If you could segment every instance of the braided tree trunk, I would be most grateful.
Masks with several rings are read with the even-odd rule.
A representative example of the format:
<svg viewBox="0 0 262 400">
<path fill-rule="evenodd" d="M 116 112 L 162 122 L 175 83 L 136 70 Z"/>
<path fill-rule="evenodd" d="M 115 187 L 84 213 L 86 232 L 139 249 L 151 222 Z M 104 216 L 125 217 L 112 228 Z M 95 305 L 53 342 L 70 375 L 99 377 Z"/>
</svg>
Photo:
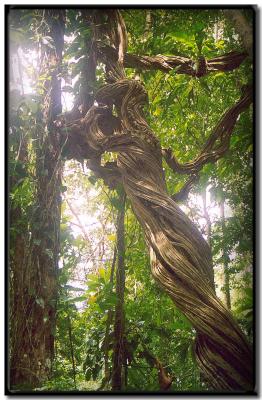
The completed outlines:
<svg viewBox="0 0 262 400">
<path fill-rule="evenodd" d="M 144 88 L 138 81 L 126 79 L 123 67 L 124 44 L 116 62 L 105 59 L 108 81 L 113 82 L 100 89 L 96 97 L 98 105 L 92 107 L 83 119 L 67 125 L 69 134 L 65 148 L 68 157 L 73 157 L 77 143 L 82 158 L 88 158 L 88 166 L 110 186 L 114 187 L 115 183 L 121 182 L 132 204 L 133 209 L 144 230 L 150 253 L 152 275 L 169 294 L 176 305 L 192 323 L 197 333 L 195 348 L 196 357 L 201 370 L 212 387 L 221 390 L 249 390 L 253 389 L 252 359 L 251 352 L 244 336 L 229 312 L 215 295 L 211 253 L 208 245 L 196 228 L 168 194 L 162 167 L 162 154 L 159 142 L 143 117 L 143 107 L 147 101 L 147 94 Z M 117 31 L 119 35 L 116 41 L 116 49 L 123 42 L 124 33 L 123 22 L 119 13 L 115 10 L 110 10 L 111 22 L 115 19 L 115 27 L 110 26 L 109 37 L 115 38 Z M 231 115 L 230 129 L 220 125 L 219 130 L 231 130 L 240 112 L 250 104 L 251 93 L 238 102 Z M 100 164 L 101 154 L 107 151 L 118 152 L 117 166 L 110 162 L 104 168 Z M 112 115 L 113 104 L 117 110 L 118 118 Z"/>
<path fill-rule="evenodd" d="M 249 390 L 253 389 L 252 358 L 250 349 L 243 334 L 229 312 L 215 295 L 211 253 L 209 247 L 199 231 L 177 205 L 167 192 L 162 166 L 162 154 L 159 142 L 144 119 L 142 109 L 148 97 L 143 86 L 136 80 L 121 79 L 116 82 L 103 87 L 96 96 L 99 106 L 93 106 L 82 120 L 68 126 L 71 132 L 67 142 L 69 155 L 73 157 L 73 151 L 76 142 L 81 143 L 82 156 L 89 159 L 88 164 L 92 170 L 111 185 L 121 181 L 132 204 L 133 209 L 144 230 L 150 252 L 152 275 L 169 294 L 178 308 L 182 311 L 191 322 L 197 333 L 195 352 L 198 363 L 207 380 L 213 388 L 229 390 Z M 118 152 L 117 166 L 102 167 L 98 165 L 101 154 L 106 151 Z M 121 124 L 115 124 L 115 119 L 110 112 L 113 104 L 116 105 Z M 249 99 L 239 101 L 240 106 L 250 104 Z"/>
<path fill-rule="evenodd" d="M 118 166 L 126 193 L 131 201 L 135 214 L 143 227 L 150 250 L 151 265 L 153 276 L 170 295 L 177 306 L 192 323 L 197 332 L 197 336 L 195 350 L 198 363 L 213 388 L 221 389 L 251 389 L 252 381 L 251 352 L 243 335 L 229 312 L 215 294 L 213 283 L 211 252 L 206 242 L 196 228 L 189 219 L 169 196 L 167 192 L 162 166 L 161 151 L 159 143 L 142 116 L 142 107 L 146 99 L 146 94 L 142 85 L 136 81 L 121 80 L 114 84 L 108 85 L 99 92 L 98 98 L 105 103 L 114 100 L 119 104 L 121 98 L 121 119 L 123 126 L 122 144 L 118 146 L 108 140 L 109 150 L 119 150 L 118 161 Z"/>
</svg>

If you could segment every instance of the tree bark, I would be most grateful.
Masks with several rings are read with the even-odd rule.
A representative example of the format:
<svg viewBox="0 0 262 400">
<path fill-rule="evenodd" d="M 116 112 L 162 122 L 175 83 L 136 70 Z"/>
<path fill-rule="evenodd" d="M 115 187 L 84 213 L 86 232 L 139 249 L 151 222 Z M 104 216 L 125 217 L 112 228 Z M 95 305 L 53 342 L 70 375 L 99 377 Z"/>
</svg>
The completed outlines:
<svg viewBox="0 0 262 400">
<path fill-rule="evenodd" d="M 225 9 L 223 12 L 226 17 L 234 26 L 236 31 L 239 35 L 242 41 L 245 50 L 249 55 L 251 58 L 253 55 L 253 33 L 252 28 L 243 14 L 240 9 Z"/>
<path fill-rule="evenodd" d="M 112 309 L 108 310 L 108 314 L 106 323 L 106 327 L 104 343 L 104 367 L 105 383 L 104 387 L 108 383 L 110 379 L 109 358 L 109 349 L 110 339 L 109 335 L 110 331 L 110 327 L 113 321 L 113 316 L 114 314 Z M 110 283 L 113 284 L 114 276 L 115 266 L 117 255 L 117 247 L 115 247 L 114 250 L 113 259 L 111 268 L 110 279 Z"/>
<path fill-rule="evenodd" d="M 15 315 L 16 325 L 16 334 L 13 338 L 13 342 L 11 350 L 10 371 L 10 390 L 21 387 L 32 388 L 37 386 L 50 377 L 54 348 L 54 336 L 56 312 L 57 284 L 57 274 L 59 251 L 60 207 L 61 202 L 60 193 L 62 165 L 61 161 L 59 136 L 55 129 L 53 122 L 62 111 L 61 100 L 61 83 L 57 76 L 59 72 L 62 58 L 64 27 L 64 12 L 57 10 L 48 10 L 46 24 L 49 28 L 49 35 L 53 38 L 55 49 L 44 48 L 46 62 L 43 68 L 51 72 L 51 80 L 45 81 L 45 99 L 43 115 L 38 119 L 37 136 L 39 145 L 36 149 L 36 180 L 37 190 L 32 219 L 29 224 L 30 242 L 28 250 L 20 261 L 21 267 L 19 275 L 14 277 L 20 287 L 19 292 L 13 294 L 19 298 L 13 311 Z"/>
<path fill-rule="evenodd" d="M 125 248 L 124 237 L 125 233 L 124 228 L 125 204 L 125 194 L 122 194 L 120 199 L 121 205 L 121 210 L 119 211 L 117 223 L 117 258 L 116 281 L 116 288 L 117 302 L 115 312 L 114 335 L 113 361 L 112 378 L 112 391 L 118 391 L 123 390 L 124 382 L 123 370 L 124 354 L 124 332 L 125 328 L 124 305 L 125 276 L 125 263 L 124 259 L 125 255 Z"/>
<path fill-rule="evenodd" d="M 163 72 L 168 73 L 174 69 L 176 69 L 176 74 L 186 74 L 195 77 L 201 77 L 211 72 L 220 71 L 228 72 L 238 68 L 241 63 L 246 59 L 247 55 L 245 52 L 240 53 L 238 52 L 232 52 L 230 53 L 207 60 L 201 57 L 198 61 L 190 59 L 186 57 L 178 56 L 167 56 L 163 55 L 149 56 L 144 55 L 140 56 L 129 53 L 124 53 L 124 66 L 144 70 L 160 70 Z M 106 63 L 106 59 L 110 59 L 115 63 L 117 60 L 117 52 L 114 48 L 107 45 L 99 45 L 99 55 Z"/>
<path fill-rule="evenodd" d="M 74 350 L 73 343 L 72 332 L 71 321 L 69 313 L 69 310 L 67 310 L 68 329 L 69 340 L 70 346 L 70 350 L 72 363 L 73 377 L 75 390 L 77 388 L 76 383 L 76 372 L 75 361 Z"/>
<path fill-rule="evenodd" d="M 216 296 L 213 288 L 212 261 L 209 247 L 193 224 L 167 194 L 161 160 L 161 153 L 159 144 L 147 125 L 140 112 L 141 106 L 140 102 L 144 94 L 144 89 L 136 82 L 122 81 L 103 90 L 103 100 L 107 101 L 107 92 L 112 97 L 120 90 L 126 87 L 122 100 L 121 115 L 125 130 L 129 135 L 132 143 L 120 147 L 118 158 L 118 167 L 121 172 L 124 187 L 133 207 L 135 213 L 143 228 L 150 251 L 151 265 L 153 276 L 170 295 L 178 307 L 192 323 L 197 332 L 197 337 L 195 349 L 198 362 L 213 388 L 224 389 L 246 390 L 252 388 L 252 369 L 251 354 L 245 338 L 232 317 Z"/>
<path fill-rule="evenodd" d="M 197 332 L 195 350 L 198 363 L 211 387 L 221 390 L 251 390 L 253 386 L 252 355 L 246 339 L 232 316 L 215 294 L 213 282 L 213 273 L 211 253 L 208 245 L 196 228 L 188 218 L 168 195 L 162 165 L 162 155 L 159 142 L 144 119 L 142 109 L 147 100 L 145 89 L 138 81 L 123 78 L 100 89 L 96 97 L 100 107 L 93 107 L 79 125 L 70 126 L 76 137 L 78 132 L 85 137 L 86 149 L 91 149 L 92 158 L 106 151 L 118 152 L 117 168 L 126 193 L 130 200 L 134 211 L 144 230 L 150 253 L 152 273 L 155 278 L 172 298 L 177 306 L 191 322 Z M 108 129 L 104 135 L 100 123 L 105 113 L 109 125 L 108 109 L 113 103 L 118 107 L 122 129 L 120 133 L 110 134 Z"/>
<path fill-rule="evenodd" d="M 219 390 L 231 390 L 244 391 L 253 389 L 252 354 L 246 339 L 230 313 L 216 296 L 213 285 L 212 260 L 209 246 L 189 219 L 180 209 L 172 198 L 168 195 L 162 165 L 162 154 L 160 144 L 144 118 L 143 108 L 147 102 L 147 94 L 144 87 L 138 81 L 126 79 L 122 62 L 120 58 L 114 64 L 110 59 L 106 60 L 107 79 L 109 83 L 99 90 L 96 96 L 98 107 L 92 107 L 80 123 L 69 126 L 76 136 L 80 135 L 85 145 L 82 150 L 98 159 L 104 151 L 118 152 L 117 170 L 133 209 L 144 231 L 150 254 L 152 274 L 159 283 L 171 297 L 176 305 L 191 322 L 197 333 L 195 348 L 196 358 L 203 373 L 212 387 Z M 110 126 L 110 111 L 114 104 L 116 108 L 121 129 L 115 131 L 113 126 L 105 131 L 102 122 L 105 117 Z M 107 36 L 114 39 L 121 25 L 119 12 L 107 13 L 112 20 Z M 247 108 L 251 101 L 248 94 L 247 98 L 235 112 L 234 116 L 228 126 L 228 132 L 232 131 L 233 127 L 240 112 Z M 213 134 L 207 145 L 211 147 L 216 138 Z"/>
</svg>

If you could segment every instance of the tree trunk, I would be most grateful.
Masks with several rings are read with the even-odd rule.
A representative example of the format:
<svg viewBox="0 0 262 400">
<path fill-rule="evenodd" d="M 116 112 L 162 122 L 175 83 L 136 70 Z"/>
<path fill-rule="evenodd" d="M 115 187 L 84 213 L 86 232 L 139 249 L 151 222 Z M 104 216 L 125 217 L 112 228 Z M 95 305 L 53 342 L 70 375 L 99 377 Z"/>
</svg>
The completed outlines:
<svg viewBox="0 0 262 400">
<path fill-rule="evenodd" d="M 125 328 L 124 305 L 125 273 L 124 256 L 125 258 L 124 227 L 125 205 L 125 194 L 122 194 L 120 200 L 121 204 L 121 208 L 118 215 L 117 226 L 117 258 L 116 281 L 116 288 L 117 302 L 115 312 L 114 335 L 113 361 L 112 378 L 112 390 L 117 391 L 123 390 L 124 382 L 123 370 L 124 354 L 124 332 Z"/>
<path fill-rule="evenodd" d="M 147 9 L 146 12 L 145 24 L 144 35 L 144 40 L 146 41 L 149 37 L 151 33 L 152 27 L 152 11 L 151 9 Z"/>
<path fill-rule="evenodd" d="M 103 387 L 107 385 L 110 379 L 109 358 L 109 353 L 110 335 L 109 337 L 110 331 L 110 327 L 112 323 L 113 319 L 113 311 L 114 310 L 110 309 L 107 316 L 106 327 L 104 343 L 104 383 Z M 115 245 L 114 251 L 112 264 L 111 268 L 110 279 L 110 283 L 113 284 L 115 267 L 116 260 L 117 254 L 117 248 Z"/>
<path fill-rule="evenodd" d="M 29 241 L 29 233 L 23 209 L 19 204 L 13 204 L 12 199 L 10 202 L 10 231 L 9 235 L 10 245 L 9 284 L 9 311 L 10 333 L 9 341 L 11 361 L 14 354 L 16 354 L 21 346 L 21 340 L 23 339 L 20 334 L 21 326 L 21 313 L 24 299 L 23 294 L 24 264 Z M 14 149 L 14 154 L 9 153 L 9 163 L 12 159 L 14 163 L 14 168 L 13 172 L 9 177 L 10 195 L 22 179 L 29 173 L 26 167 L 28 163 L 28 142 L 20 129 L 14 130 L 13 134 L 15 138 Z M 14 106 L 18 107 L 17 100 L 23 93 L 23 89 L 20 59 L 18 55 L 18 46 L 10 47 L 10 87 L 12 90 L 10 93 L 10 99 Z M 18 66 L 17 71 L 14 67 L 16 59 Z M 10 113 L 9 117 L 12 121 L 12 113 L 10 109 Z M 22 119 L 17 123 L 23 125 Z M 24 169 L 20 170 L 22 165 Z"/>
<path fill-rule="evenodd" d="M 239 35 L 242 41 L 244 47 L 247 53 L 252 57 L 253 55 L 253 33 L 252 29 L 243 13 L 243 10 L 237 9 L 227 9 L 223 11 L 226 17 L 234 26 L 236 31 Z"/>
<path fill-rule="evenodd" d="M 84 119 L 77 123 L 68 126 L 74 136 L 83 142 L 82 151 L 86 158 L 92 158 L 98 162 L 102 153 L 106 151 L 118 153 L 117 164 L 114 168 L 96 167 L 96 171 L 103 171 L 105 179 L 115 170 L 115 182 L 122 182 L 126 193 L 130 200 L 134 211 L 144 231 L 150 254 L 152 274 L 159 283 L 171 297 L 176 305 L 191 322 L 197 333 L 195 351 L 198 364 L 212 387 L 221 390 L 253 390 L 252 355 L 245 337 L 230 313 L 216 296 L 214 291 L 211 253 L 208 245 L 191 221 L 180 209 L 172 198 L 168 195 L 162 165 L 162 154 L 160 144 L 144 118 L 143 109 L 148 100 L 146 90 L 139 81 L 126 79 L 120 55 L 124 53 L 123 46 L 120 52 L 121 45 L 124 41 L 123 20 L 118 10 L 107 10 L 109 21 L 107 37 L 114 38 L 118 35 L 115 45 L 119 47 L 118 61 L 114 62 L 109 58 L 105 59 L 108 84 L 99 90 L 96 96 L 97 106 L 91 107 Z M 233 127 L 240 112 L 251 103 L 251 97 L 247 94 L 238 104 L 230 116 L 228 132 L 232 132 Z M 117 120 L 121 123 L 114 129 L 114 118 L 111 111 L 114 104 L 118 114 Z M 207 146 L 216 138 L 211 137 Z"/>
<path fill-rule="evenodd" d="M 46 22 L 50 30 L 49 34 L 54 41 L 55 49 L 45 48 L 45 60 L 44 71 L 51 71 L 51 81 L 47 80 L 45 84 L 45 94 L 44 115 L 39 118 L 36 132 L 39 145 L 36 150 L 36 175 L 37 189 L 36 202 L 33 210 L 33 214 L 29 229 L 31 238 L 28 252 L 21 255 L 19 275 L 17 269 L 14 273 L 14 279 L 19 287 L 19 291 L 13 294 L 20 300 L 15 302 L 13 312 L 16 325 L 16 333 L 12 338 L 10 369 L 10 389 L 22 387 L 32 388 L 39 385 L 50 376 L 52 362 L 54 350 L 54 338 L 57 290 L 57 274 L 59 251 L 60 210 L 60 191 L 62 166 L 60 156 L 60 145 L 58 135 L 55 131 L 53 123 L 57 115 L 62 112 L 61 99 L 61 83 L 57 76 L 59 72 L 62 58 L 64 27 L 64 11 L 48 10 Z M 43 124 L 43 119 L 46 126 L 46 130 Z"/>
<path fill-rule="evenodd" d="M 73 341 L 72 332 L 71 319 L 69 313 L 69 308 L 67 311 L 68 329 L 69 340 L 70 346 L 70 350 L 72 363 L 72 367 L 73 375 L 74 385 L 75 389 L 77 389 L 76 384 L 76 374 L 75 359 L 74 352 Z"/>
<path fill-rule="evenodd" d="M 98 118 L 92 118 L 92 112 L 101 114 L 101 109 L 91 110 L 85 121 L 85 128 L 92 130 L 92 137 L 86 135 L 86 139 L 92 147 L 104 144 L 104 150 L 118 152 L 118 165 L 125 191 L 131 202 L 134 211 L 144 230 L 150 253 L 152 272 L 154 277 L 173 299 L 176 305 L 192 323 L 197 332 L 197 336 L 195 349 L 198 362 L 212 387 L 219 389 L 247 390 L 252 388 L 252 356 L 246 340 L 232 316 L 215 295 L 213 283 L 212 262 L 210 249 L 200 233 L 167 193 L 162 166 L 161 148 L 158 141 L 148 126 L 142 114 L 142 107 L 146 100 L 146 91 L 139 82 L 125 79 L 120 79 L 115 83 L 107 85 L 97 93 L 97 102 L 109 105 L 113 102 L 119 106 L 122 125 L 122 133 L 108 137 L 102 142 Z"/>
</svg>

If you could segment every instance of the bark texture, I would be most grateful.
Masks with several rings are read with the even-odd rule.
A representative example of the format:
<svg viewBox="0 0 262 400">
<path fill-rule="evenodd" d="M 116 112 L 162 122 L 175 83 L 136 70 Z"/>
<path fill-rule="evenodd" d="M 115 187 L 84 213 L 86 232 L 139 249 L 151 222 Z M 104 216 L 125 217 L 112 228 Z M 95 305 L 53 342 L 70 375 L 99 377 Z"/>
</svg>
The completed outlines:
<svg viewBox="0 0 262 400">
<path fill-rule="evenodd" d="M 113 361 L 112 376 L 112 390 L 118 391 L 123 390 L 124 386 L 123 366 L 124 362 L 124 338 L 125 328 L 124 305 L 125 274 L 125 262 L 124 258 L 125 254 L 125 236 L 124 227 L 125 205 L 125 194 L 123 194 L 120 199 L 121 205 L 121 210 L 119 211 L 117 223 L 117 258 L 116 281 L 116 288 L 117 302 L 115 312 L 114 335 Z"/>
<path fill-rule="evenodd" d="M 104 348 L 104 382 L 101 388 L 105 387 L 108 383 L 110 379 L 110 374 L 109 357 L 110 337 L 110 328 L 113 321 L 113 318 L 114 314 L 113 309 L 109 309 L 107 317 L 106 326 L 105 337 L 103 346 Z M 113 258 L 110 275 L 110 283 L 113 285 L 116 260 L 117 252 L 117 248 L 115 245 L 114 251 Z"/>
<path fill-rule="evenodd" d="M 64 27 L 64 11 L 48 10 L 46 18 L 46 24 L 49 28 L 55 47 L 54 49 L 45 49 L 45 62 L 42 68 L 51 71 L 51 80 L 45 81 L 45 99 L 42 116 L 38 126 L 42 126 L 44 120 L 46 128 L 45 132 L 37 130 L 36 135 L 38 145 L 36 149 L 36 180 L 37 184 L 36 203 L 33 208 L 32 217 L 29 223 L 30 237 L 29 246 L 24 248 L 23 253 L 19 252 L 16 256 L 21 257 L 18 266 L 14 273 L 14 281 L 17 289 L 14 293 L 15 300 L 13 311 L 13 317 L 14 325 L 12 330 L 10 370 L 10 390 L 21 387 L 32 388 L 37 386 L 50 377 L 54 350 L 54 340 L 57 288 L 57 274 L 59 250 L 60 212 L 60 191 L 62 166 L 60 154 L 60 140 L 54 129 L 54 119 L 62 112 L 61 99 L 61 83 L 57 76 L 60 71 L 60 64 L 62 59 Z"/>
<path fill-rule="evenodd" d="M 112 185 L 117 181 L 121 181 L 135 213 L 144 231 L 150 254 L 152 273 L 156 280 L 171 297 L 176 305 L 192 323 L 197 333 L 195 352 L 198 363 L 204 375 L 212 387 L 219 390 L 251 390 L 253 386 L 252 359 L 251 351 L 243 334 L 230 313 L 216 296 L 214 291 L 212 261 L 209 246 L 189 219 L 180 209 L 172 198 L 168 195 L 162 165 L 162 151 L 158 140 L 148 125 L 143 114 L 143 108 L 148 101 L 146 90 L 139 81 L 126 79 L 123 66 L 124 40 L 123 20 L 117 10 L 110 10 L 105 12 L 108 21 L 106 35 L 110 38 L 118 53 L 118 58 L 116 62 L 109 57 L 104 58 L 109 83 L 99 90 L 96 96 L 98 106 L 93 106 L 82 120 L 69 124 L 68 128 L 74 137 L 82 141 L 82 157 L 90 159 L 89 166 L 104 176 L 105 181 Z M 222 120 L 220 125 L 211 136 L 199 157 L 189 166 L 198 171 L 203 163 L 212 160 L 216 151 L 223 154 L 239 114 L 248 107 L 252 100 L 251 90 L 247 90 L 239 102 L 228 112 L 226 120 Z M 118 152 L 117 164 L 100 166 L 101 154 L 106 151 Z M 113 104 L 117 111 L 117 117 L 112 116 Z M 188 172 L 188 164 L 179 170 Z M 68 144 L 72 155 L 73 149 L 69 139 Z M 222 139 L 221 143 L 215 146 L 218 138 Z"/>
<path fill-rule="evenodd" d="M 243 10 L 237 9 L 228 9 L 223 11 L 226 17 L 234 26 L 236 31 L 239 35 L 242 41 L 244 49 L 251 58 L 253 55 L 253 33 L 252 28 L 249 24 L 244 14 L 243 15 Z M 251 13 L 255 11 L 251 10 L 250 10 Z"/>
<path fill-rule="evenodd" d="M 169 72 L 174 69 L 176 69 L 176 73 L 181 74 L 186 74 L 195 77 L 201 77 L 211 72 L 221 71 L 226 72 L 231 71 L 238 67 L 248 55 L 244 52 L 230 52 L 230 53 L 207 60 L 201 56 L 198 60 L 193 60 L 186 57 L 178 56 L 166 56 L 162 55 L 150 56 L 140 56 L 128 53 L 125 53 L 123 62 L 125 67 L 138 68 L 149 70 L 153 70 L 158 69 L 164 72 Z M 117 62 L 117 50 L 113 47 L 101 45 L 97 48 L 99 49 L 100 57 L 105 60 L 109 58 L 116 62 Z"/>
<path fill-rule="evenodd" d="M 163 173 L 160 146 L 141 114 L 141 101 L 145 100 L 145 90 L 137 81 L 124 81 L 109 85 L 100 92 L 101 99 L 106 100 L 122 93 L 121 115 L 125 134 L 121 138 L 125 143 L 118 146 L 113 144 L 110 151 L 119 150 L 118 165 L 125 190 L 132 204 L 134 212 L 143 227 L 150 250 L 152 273 L 161 286 L 170 294 L 176 304 L 192 323 L 198 333 L 196 343 L 196 354 L 199 364 L 213 387 L 220 389 L 251 389 L 252 383 L 252 370 L 250 350 L 243 335 L 231 315 L 215 295 L 213 285 L 212 262 L 209 247 L 195 227 L 187 217 L 167 194 Z"/>
</svg>

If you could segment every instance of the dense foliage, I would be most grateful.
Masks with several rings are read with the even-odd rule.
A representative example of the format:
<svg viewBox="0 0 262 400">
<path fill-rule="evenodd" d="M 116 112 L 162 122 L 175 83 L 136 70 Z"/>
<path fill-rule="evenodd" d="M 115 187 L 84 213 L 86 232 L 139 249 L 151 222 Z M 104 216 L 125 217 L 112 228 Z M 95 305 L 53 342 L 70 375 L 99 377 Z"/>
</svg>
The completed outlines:
<svg viewBox="0 0 262 400">
<path fill-rule="evenodd" d="M 110 390 L 115 346 L 114 313 L 118 303 L 117 274 L 119 273 L 117 248 L 119 215 L 124 212 L 124 328 L 123 391 L 161 391 L 161 365 L 166 376 L 172 378 L 171 391 L 195 391 L 208 390 L 209 386 L 201 374 L 194 356 L 195 329 L 151 277 L 149 257 L 142 230 L 135 217 L 129 199 L 121 201 L 122 187 L 111 189 L 88 168 L 83 159 L 65 161 L 62 149 L 58 156 L 63 165 L 62 181 L 57 183 L 61 198 L 60 247 L 57 273 L 56 322 L 54 328 L 54 350 L 51 373 L 33 389 L 37 391 Z M 226 305 L 230 304 L 232 312 L 249 341 L 253 344 L 253 247 L 252 240 L 253 218 L 253 168 L 252 107 L 248 107 L 238 119 L 230 139 L 230 149 L 218 161 L 206 164 L 200 171 L 189 193 L 178 203 L 198 227 L 211 246 L 214 268 L 216 292 Z M 46 81 L 51 80 L 52 68 L 44 68 L 40 55 L 44 46 L 52 52 L 54 44 L 46 26 L 44 9 L 15 9 L 9 12 L 9 25 L 11 69 L 16 59 L 19 64 L 18 77 L 10 74 L 9 163 L 10 191 L 10 287 L 9 291 L 10 309 L 26 295 L 17 289 L 15 270 L 19 258 L 27 259 L 35 247 L 46 246 L 45 251 L 51 259 L 53 254 L 41 237 L 31 240 L 39 211 L 38 193 L 40 177 L 49 177 L 50 172 L 46 166 L 46 131 L 42 116 L 46 95 Z M 244 87 L 252 82 L 252 62 L 247 56 L 239 67 L 228 72 L 216 71 L 201 77 L 178 73 L 175 67 L 167 73 L 157 69 L 126 68 L 127 76 L 142 81 L 148 93 L 149 103 L 145 112 L 148 122 L 160 141 L 162 148 L 170 148 L 181 163 L 195 159 L 227 109 L 234 105 Z M 242 41 L 231 21 L 218 9 L 123 9 L 122 14 L 125 21 L 129 40 L 128 52 L 138 55 L 173 55 L 195 59 L 201 56 L 209 59 L 235 51 L 243 51 Z M 58 73 L 62 83 L 63 112 L 70 111 L 72 99 L 81 98 L 86 77 L 85 71 L 92 44 L 90 26 L 84 21 L 79 10 L 69 8 L 66 12 L 64 46 L 62 64 Z M 163 161 L 169 195 L 177 194 L 188 180 L 188 176 L 176 173 Z M 89 93 L 94 94 L 105 82 L 105 71 L 103 63 L 97 63 L 95 84 L 89 82 Z M 40 310 L 45 308 L 43 295 L 31 292 Z M 103 163 L 116 161 L 115 153 L 108 153 L 103 156 Z M 251 10 L 243 10 L 247 20 L 252 19 Z M 10 312 L 11 335 L 19 335 L 18 331 L 12 331 L 12 312 Z M 16 391 L 29 387 L 25 385 L 16 386 Z"/>
</svg>

